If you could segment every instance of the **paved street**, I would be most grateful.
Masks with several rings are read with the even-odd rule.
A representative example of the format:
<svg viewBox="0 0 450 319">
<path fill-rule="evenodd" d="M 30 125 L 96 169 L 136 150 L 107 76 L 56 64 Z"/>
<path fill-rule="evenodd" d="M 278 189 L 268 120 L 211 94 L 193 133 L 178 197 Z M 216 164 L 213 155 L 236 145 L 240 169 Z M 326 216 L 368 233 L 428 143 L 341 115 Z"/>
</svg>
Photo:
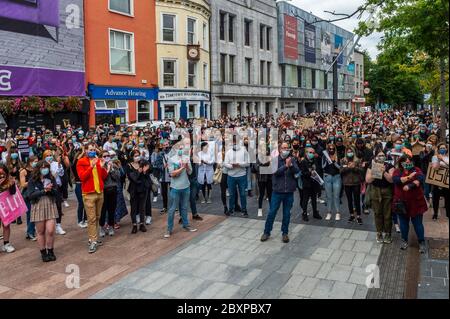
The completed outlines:
<svg viewBox="0 0 450 319">
<path fill-rule="evenodd" d="M 264 225 L 264 218 L 257 218 L 257 196 L 249 198 L 249 220 L 236 215 L 225 219 L 220 201 L 219 190 L 215 185 L 213 193 L 213 204 L 198 204 L 199 210 L 205 221 L 193 223 L 200 231 L 190 234 L 179 231 L 177 226 L 174 236 L 167 240 L 163 239 L 166 223 L 165 215 L 159 215 L 160 199 L 154 207 L 154 221 L 146 234 L 131 235 L 129 217 L 125 218 L 122 227 L 113 238 L 106 238 L 104 246 L 95 254 L 89 255 L 85 244 L 86 232 L 75 225 L 75 211 L 76 203 L 71 196 L 71 207 L 64 210 L 63 224 L 67 231 L 67 235 L 57 237 L 55 249 L 58 259 L 55 263 L 43 264 L 39 257 L 36 243 L 23 240 L 24 226 L 13 225 L 12 241 L 18 250 L 11 255 L 0 254 L 0 266 L 3 270 L 0 276 L 0 298 L 220 298 L 393 298 L 405 298 L 407 267 L 407 254 L 399 250 L 399 237 L 396 233 L 393 245 L 380 245 L 375 242 L 373 215 L 363 215 L 364 225 L 347 224 L 345 212 L 341 221 L 312 220 L 305 224 L 300 218 L 297 197 L 294 205 L 290 231 L 291 243 L 285 244 L 281 243 L 280 215 L 275 223 L 271 239 L 263 244 L 259 241 Z M 421 268 L 421 283 L 415 283 L 419 298 L 446 297 L 436 283 L 448 284 L 448 261 L 438 261 L 439 266 L 422 256 L 422 266 L 419 257 L 415 261 Z M 366 266 L 378 263 L 380 270 L 380 289 L 367 289 L 365 284 L 367 279 Z M 80 270 L 80 287 L 76 289 L 67 288 L 67 265 L 76 264 Z M 442 230 L 449 223 L 443 219 L 438 222 L 430 223 L 425 219 L 426 233 L 446 235 Z M 327 208 L 320 204 L 320 211 L 324 216 Z M 264 217 L 269 204 L 265 202 Z"/>
</svg>

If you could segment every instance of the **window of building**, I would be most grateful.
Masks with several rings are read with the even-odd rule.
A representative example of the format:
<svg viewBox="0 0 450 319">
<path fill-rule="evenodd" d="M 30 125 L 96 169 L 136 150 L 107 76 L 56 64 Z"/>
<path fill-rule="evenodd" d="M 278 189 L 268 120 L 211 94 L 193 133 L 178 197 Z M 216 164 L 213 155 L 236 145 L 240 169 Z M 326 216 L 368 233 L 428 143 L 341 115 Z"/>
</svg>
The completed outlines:
<svg viewBox="0 0 450 319">
<path fill-rule="evenodd" d="M 197 63 L 193 62 L 189 61 L 191 62 L 188 62 L 188 87 L 196 87 L 196 76 L 197 70 L 196 72 L 197 67 Z"/>
<path fill-rule="evenodd" d="M 297 81 L 298 83 L 297 82 L 298 87 L 302 87 L 302 69 L 299 65 L 297 68 Z"/>
<path fill-rule="evenodd" d="M 220 32 L 219 30 L 220 36 L 220 40 L 225 40 L 225 35 L 226 25 L 225 27 L 226 19 L 226 13 L 222 12 L 220 12 L 219 25 L 220 23 Z"/>
<path fill-rule="evenodd" d="M 128 73 L 134 73 L 134 37 L 132 33 L 118 32 L 120 31 L 110 30 L 110 68 L 111 72 Z"/>
<path fill-rule="evenodd" d="M 198 103 L 189 103 L 188 106 L 188 118 L 196 118 L 200 117 L 199 107 Z"/>
<path fill-rule="evenodd" d="M 267 62 L 267 85 L 271 85 L 271 75 L 272 69 L 271 71 L 272 65 L 272 63 L 271 62 Z"/>
<path fill-rule="evenodd" d="M 168 42 L 175 42 L 175 21 L 176 17 L 175 15 L 163 14 L 163 41 Z"/>
<path fill-rule="evenodd" d="M 286 67 L 283 63 L 283 65 L 281 65 L 281 78 L 282 86 L 286 86 Z"/>
<path fill-rule="evenodd" d="M 235 81 L 235 56 L 231 55 L 229 57 L 229 83 L 234 83 Z"/>
<path fill-rule="evenodd" d="M 316 88 L 323 90 L 324 88 L 324 75 L 323 77 L 324 71 L 318 70 L 316 70 Z"/>
<path fill-rule="evenodd" d="M 109 10 L 120 13 L 128 15 L 133 15 L 133 0 L 109 0 Z"/>
<path fill-rule="evenodd" d="M 191 18 L 188 18 L 187 21 L 187 41 L 189 45 L 195 44 L 196 38 L 195 30 L 196 28 L 196 20 Z"/>
<path fill-rule="evenodd" d="M 203 66 L 203 78 L 204 88 L 206 91 L 209 87 L 208 78 L 208 64 L 204 63 Z"/>
<path fill-rule="evenodd" d="M 271 49 L 271 40 L 272 32 L 272 28 L 268 27 L 266 27 L 266 50 L 270 51 Z"/>
<path fill-rule="evenodd" d="M 308 68 L 305 68 L 305 84 L 304 88 L 311 89 L 312 89 L 312 70 Z"/>
<path fill-rule="evenodd" d="M 203 23 L 203 48 L 207 50 L 209 49 L 209 42 L 208 25 L 205 23 Z"/>
<path fill-rule="evenodd" d="M 151 110 L 151 106 L 149 102 L 147 101 L 139 101 L 138 104 L 137 115 L 138 113 L 138 122 L 143 122 L 152 120 L 151 119 L 151 114 L 150 116 Z"/>
<path fill-rule="evenodd" d="M 311 70 L 311 81 L 312 89 L 315 89 L 316 87 L 316 70 Z"/>
<path fill-rule="evenodd" d="M 260 85 L 264 85 L 264 73 L 265 61 L 260 61 Z"/>
<path fill-rule="evenodd" d="M 247 19 L 245 19 L 244 22 L 244 41 L 245 46 L 251 46 L 251 29 L 252 21 Z"/>
<path fill-rule="evenodd" d="M 176 61 L 174 60 L 164 60 L 163 63 L 163 85 L 166 87 L 175 87 L 176 85 Z"/>
<path fill-rule="evenodd" d="M 328 88 L 328 73 L 326 72 L 323 73 L 324 79 L 324 89 L 327 90 Z"/>
<path fill-rule="evenodd" d="M 252 59 L 248 58 L 245 58 L 245 80 L 247 84 L 251 84 L 251 69 Z"/>
<path fill-rule="evenodd" d="M 220 74 L 221 82 L 224 83 L 226 82 L 226 55 L 224 54 L 220 54 Z"/>
<path fill-rule="evenodd" d="M 176 107 L 176 105 L 172 104 L 168 104 L 164 105 L 164 118 L 167 119 L 175 119 L 176 117 L 175 111 Z"/>
<path fill-rule="evenodd" d="M 234 26 L 235 16 L 231 15 L 228 15 L 228 41 L 230 42 L 234 42 Z"/>
<path fill-rule="evenodd" d="M 265 26 L 261 24 L 260 25 L 260 49 L 264 49 L 264 45 L 265 33 Z"/>
</svg>

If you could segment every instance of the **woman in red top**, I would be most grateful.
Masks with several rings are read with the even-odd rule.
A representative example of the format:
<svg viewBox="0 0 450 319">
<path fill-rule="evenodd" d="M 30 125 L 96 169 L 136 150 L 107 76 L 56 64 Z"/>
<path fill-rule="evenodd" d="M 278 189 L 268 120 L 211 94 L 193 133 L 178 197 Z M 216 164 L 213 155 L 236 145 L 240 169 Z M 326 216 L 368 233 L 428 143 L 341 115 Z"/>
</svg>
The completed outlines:
<svg viewBox="0 0 450 319">
<path fill-rule="evenodd" d="M 424 176 L 423 172 L 418 167 L 414 167 L 411 156 L 407 155 L 403 155 L 399 160 L 398 167 L 394 172 L 393 176 L 394 186 L 395 184 L 394 193 L 393 208 L 397 213 L 400 220 L 400 227 L 402 240 L 401 249 L 404 250 L 408 247 L 409 222 L 411 221 L 419 241 L 419 250 L 421 253 L 425 253 L 425 245 L 423 219 L 423 215 L 428 209 L 424 196 L 423 188 Z M 402 205 L 406 209 L 402 210 Z"/>
</svg>

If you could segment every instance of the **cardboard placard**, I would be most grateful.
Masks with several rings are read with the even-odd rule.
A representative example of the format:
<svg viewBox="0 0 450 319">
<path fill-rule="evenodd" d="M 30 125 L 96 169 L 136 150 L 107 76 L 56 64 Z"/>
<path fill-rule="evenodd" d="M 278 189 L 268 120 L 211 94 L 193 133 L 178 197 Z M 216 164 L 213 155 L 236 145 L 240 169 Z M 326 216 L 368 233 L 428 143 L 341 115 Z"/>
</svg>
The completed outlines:
<svg viewBox="0 0 450 319">
<path fill-rule="evenodd" d="M 381 179 L 383 178 L 383 174 L 385 170 L 385 168 L 384 164 L 377 163 L 374 161 L 372 161 L 371 173 L 373 178 L 382 180 Z"/>
<path fill-rule="evenodd" d="M 424 150 L 424 146 L 426 146 L 419 143 L 415 143 L 414 145 L 413 143 L 411 150 L 412 148 L 412 155 L 415 156 L 420 155 L 420 152 Z"/>
<path fill-rule="evenodd" d="M 440 187 L 447 188 L 449 188 L 449 169 L 447 168 L 441 167 L 438 169 L 433 168 L 432 165 L 429 165 L 426 177 L 426 183 Z"/>
</svg>

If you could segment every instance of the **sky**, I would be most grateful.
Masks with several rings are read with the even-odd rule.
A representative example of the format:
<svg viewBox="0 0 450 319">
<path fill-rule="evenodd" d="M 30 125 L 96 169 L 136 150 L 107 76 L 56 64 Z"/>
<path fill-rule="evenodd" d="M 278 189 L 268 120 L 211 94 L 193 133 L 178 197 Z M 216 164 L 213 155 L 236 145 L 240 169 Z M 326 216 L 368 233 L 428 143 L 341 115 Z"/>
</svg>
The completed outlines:
<svg viewBox="0 0 450 319">
<path fill-rule="evenodd" d="M 344 13 L 348 14 L 352 13 L 361 5 L 366 1 L 363 0 L 293 0 L 288 2 L 323 19 L 327 20 L 336 18 L 336 17 L 323 11 L 325 10 L 338 13 Z M 373 34 L 369 37 L 363 37 L 359 42 L 361 45 L 359 49 L 362 50 L 367 49 L 372 59 L 375 59 L 379 52 L 376 46 L 380 40 L 381 34 Z M 336 22 L 333 23 L 347 30 L 353 32 L 358 25 L 358 20 L 356 16 L 349 19 Z M 367 13 L 362 16 L 363 21 L 367 18 L 368 14 Z"/>
</svg>

